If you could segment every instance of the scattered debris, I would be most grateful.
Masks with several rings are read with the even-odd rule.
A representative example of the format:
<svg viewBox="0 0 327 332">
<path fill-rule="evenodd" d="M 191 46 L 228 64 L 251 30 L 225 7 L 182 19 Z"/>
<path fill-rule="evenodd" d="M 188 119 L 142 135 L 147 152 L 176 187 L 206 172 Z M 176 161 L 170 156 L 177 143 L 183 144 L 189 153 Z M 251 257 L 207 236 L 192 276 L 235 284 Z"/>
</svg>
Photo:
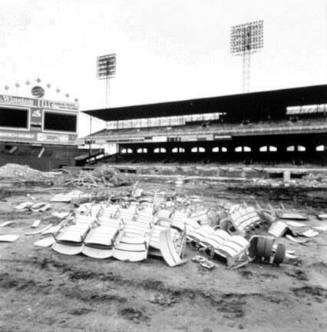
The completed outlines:
<svg viewBox="0 0 327 332">
<path fill-rule="evenodd" d="M 82 252 L 83 242 L 94 220 L 91 216 L 78 215 L 75 219 L 72 224 L 67 223 L 66 228 L 64 225 L 54 236 L 56 242 L 52 247 L 56 252 L 67 255 L 76 255 Z"/>
<path fill-rule="evenodd" d="M 326 220 L 327 218 L 327 214 L 320 214 L 316 216 L 318 217 L 318 219 L 322 220 Z"/>
<path fill-rule="evenodd" d="M 310 229 L 306 231 L 301 234 L 303 236 L 311 238 L 311 237 L 315 237 L 320 234 L 318 233 L 320 232 L 315 231 L 311 229 Z"/>
<path fill-rule="evenodd" d="M 299 213 L 291 212 L 282 212 L 277 214 L 280 219 L 295 220 L 306 220 L 308 219 L 307 216 L 305 216 Z"/>
<path fill-rule="evenodd" d="M 90 196 L 90 194 L 86 194 L 79 190 L 73 190 L 68 193 L 64 194 L 60 193 L 55 195 L 51 200 L 51 202 L 56 202 L 69 203 L 73 200 L 84 198 L 89 198 Z"/>
<path fill-rule="evenodd" d="M 42 229 L 30 232 L 26 232 L 25 235 L 29 235 L 27 236 L 32 235 L 43 234 L 45 231 L 49 230 L 52 226 L 52 224 L 50 224 L 46 226 Z"/>
<path fill-rule="evenodd" d="M 267 236 L 261 236 L 255 235 L 250 239 L 249 256 L 253 261 L 270 263 L 277 266 L 284 261 L 286 250 L 285 245 L 276 242 L 274 238 Z"/>
<path fill-rule="evenodd" d="M 309 239 L 303 239 L 297 238 L 291 235 L 286 235 L 286 238 L 292 241 L 293 242 L 301 244 L 303 244 L 309 241 L 307 240 Z"/>
<path fill-rule="evenodd" d="M 4 223 L 0 224 L 0 227 L 5 227 L 13 224 L 17 222 L 15 221 L 5 221 L 7 222 L 2 222 Z"/>
<path fill-rule="evenodd" d="M 131 185 L 131 181 L 125 174 L 121 173 L 115 169 L 106 165 L 101 166 L 96 168 L 92 171 L 81 170 L 77 176 L 72 179 L 71 177 L 65 181 L 65 185 L 71 185 L 90 188 L 96 188 L 100 185 L 116 187 L 121 186 Z"/>
<path fill-rule="evenodd" d="M 51 236 L 52 237 L 46 237 L 35 242 L 34 245 L 35 246 L 46 248 L 51 246 L 55 243 L 55 239 Z"/>
<path fill-rule="evenodd" d="M 9 163 L 5 165 L 0 167 L 0 178 L 13 178 L 16 180 L 20 180 L 37 181 L 51 178 L 55 175 L 52 173 L 43 172 L 30 168 L 29 166 L 25 165 L 13 164 Z"/>
<path fill-rule="evenodd" d="M 22 211 L 24 210 L 36 212 L 44 212 L 50 209 L 51 209 L 51 205 L 45 202 L 41 202 L 37 203 L 31 202 L 27 201 L 29 202 L 23 202 L 16 206 L 16 209 Z"/>
<path fill-rule="evenodd" d="M 15 242 L 19 237 L 19 235 L 7 234 L 5 235 L 0 235 L 0 242 Z"/>
<path fill-rule="evenodd" d="M 303 223 L 294 221 L 287 221 L 287 225 L 293 227 L 306 227 L 307 225 Z"/>
<path fill-rule="evenodd" d="M 31 228 L 37 228 L 40 224 L 41 220 L 35 220 L 31 226 Z"/>
<path fill-rule="evenodd" d="M 165 229 L 160 234 L 160 251 L 166 262 L 170 267 L 174 267 L 186 263 L 187 260 L 182 258 L 183 251 L 182 249 L 184 245 L 183 243 L 185 238 L 183 234 L 182 236 L 179 231 L 172 229 Z"/>
<path fill-rule="evenodd" d="M 285 236 L 288 240 L 301 244 L 318 235 L 318 229 L 308 228 L 307 224 L 298 221 L 307 220 L 307 217 L 295 211 L 286 211 L 283 205 L 280 209 L 274 209 L 269 203 L 266 208 L 259 205 L 236 204 L 226 203 L 215 208 L 205 208 L 198 196 L 187 197 L 181 193 L 168 194 L 158 192 L 146 193 L 136 182 L 131 188 L 120 195 L 114 196 L 107 192 L 99 196 L 96 189 L 85 193 L 79 190 L 73 190 L 67 193 L 55 195 L 50 201 L 76 204 L 73 212 L 54 211 L 51 215 L 61 220 L 59 224 L 52 223 L 39 230 L 24 233 L 27 235 L 41 234 L 46 237 L 35 242 L 35 246 L 50 247 L 57 252 L 68 255 L 82 254 L 97 259 L 115 258 L 122 261 L 138 262 L 144 260 L 149 256 L 161 257 L 171 267 L 186 263 L 185 248 L 186 243 L 208 257 L 197 255 L 192 260 L 209 270 L 217 266 L 210 260 L 223 258 L 228 266 L 233 269 L 243 266 L 253 261 L 278 265 L 287 258 L 295 259 L 296 255 L 287 251 L 284 245 L 276 242 L 276 238 Z M 108 168 L 104 167 L 94 172 L 80 171 L 77 178 L 72 179 L 74 183 L 82 186 L 91 184 L 95 188 L 101 183 L 109 186 L 116 173 Z M 16 206 L 16 210 L 22 210 L 43 212 L 51 208 L 50 203 L 26 201 Z M 39 228 L 40 220 L 35 220 L 31 228 Z M 0 228 L 10 224 L 6 221 Z"/>
<path fill-rule="evenodd" d="M 100 216 L 97 221 L 92 227 L 90 231 L 86 237 L 84 241 L 84 245 L 81 252 L 85 255 L 93 258 L 102 259 L 108 258 L 113 256 L 113 252 L 115 240 L 121 228 L 121 221 L 113 218 L 117 210 L 117 206 L 109 206 L 103 210 Z"/>
<path fill-rule="evenodd" d="M 317 226 L 313 227 L 315 230 L 320 231 L 327 231 L 327 225 L 320 225 L 322 226 Z"/>
<path fill-rule="evenodd" d="M 285 235 L 285 234 L 289 232 L 289 230 L 288 226 L 285 222 L 281 221 L 276 221 L 278 222 L 273 223 L 268 230 L 268 233 L 276 237 L 281 237 Z"/>
<path fill-rule="evenodd" d="M 55 217 L 61 220 L 62 219 L 66 218 L 71 213 L 69 212 L 61 212 L 55 211 L 51 214 L 54 218 Z"/>
<path fill-rule="evenodd" d="M 209 270 L 211 270 L 215 268 L 217 266 L 212 262 L 210 261 L 206 258 L 202 256 L 198 255 L 197 255 L 192 258 L 192 261 L 201 264 L 199 265 Z"/>
</svg>

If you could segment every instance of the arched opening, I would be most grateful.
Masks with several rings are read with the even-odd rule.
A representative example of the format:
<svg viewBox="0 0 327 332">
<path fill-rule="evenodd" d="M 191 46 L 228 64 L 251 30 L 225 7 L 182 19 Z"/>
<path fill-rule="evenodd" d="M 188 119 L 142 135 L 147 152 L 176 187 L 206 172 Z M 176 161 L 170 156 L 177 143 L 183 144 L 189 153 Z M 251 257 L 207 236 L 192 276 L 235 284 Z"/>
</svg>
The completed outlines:
<svg viewBox="0 0 327 332">
<path fill-rule="evenodd" d="M 203 147 L 193 147 L 191 150 L 192 153 L 203 153 L 205 152 L 205 148 Z"/>
<path fill-rule="evenodd" d="M 259 148 L 259 151 L 262 152 L 277 152 L 277 147 L 275 146 L 263 146 Z"/>
<path fill-rule="evenodd" d="M 166 149 L 162 147 L 158 147 L 154 149 L 154 153 L 166 153 Z"/>
<path fill-rule="evenodd" d="M 182 147 L 175 147 L 172 149 L 172 153 L 184 153 L 185 151 L 186 150 Z"/>
<path fill-rule="evenodd" d="M 137 151 L 138 154 L 147 153 L 148 151 L 148 149 L 146 148 L 138 148 Z"/>
<path fill-rule="evenodd" d="M 322 152 L 325 151 L 325 146 L 324 145 L 321 145 L 317 146 L 315 150 L 318 152 Z"/>
<path fill-rule="evenodd" d="M 130 148 L 123 148 L 121 151 L 122 154 L 132 154 L 133 152 L 134 151 Z"/>
</svg>

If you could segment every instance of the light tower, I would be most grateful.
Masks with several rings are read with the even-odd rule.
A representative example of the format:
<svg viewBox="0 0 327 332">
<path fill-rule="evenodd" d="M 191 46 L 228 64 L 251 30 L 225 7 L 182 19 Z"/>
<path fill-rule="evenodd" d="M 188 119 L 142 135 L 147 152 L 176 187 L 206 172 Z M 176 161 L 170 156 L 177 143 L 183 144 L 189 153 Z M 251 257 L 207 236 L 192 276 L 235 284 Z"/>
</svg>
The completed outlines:
<svg viewBox="0 0 327 332">
<path fill-rule="evenodd" d="M 252 22 L 234 26 L 232 26 L 231 31 L 231 53 L 234 55 L 239 55 L 243 56 L 243 92 L 250 92 L 251 58 L 252 54 L 259 51 L 263 46 L 263 20 L 262 20 Z"/>
<path fill-rule="evenodd" d="M 106 107 L 110 106 L 109 105 L 109 85 L 110 79 L 114 77 L 116 72 L 116 54 L 109 54 L 107 55 L 99 56 L 97 59 L 97 77 L 100 79 L 105 79 L 106 81 Z"/>
</svg>

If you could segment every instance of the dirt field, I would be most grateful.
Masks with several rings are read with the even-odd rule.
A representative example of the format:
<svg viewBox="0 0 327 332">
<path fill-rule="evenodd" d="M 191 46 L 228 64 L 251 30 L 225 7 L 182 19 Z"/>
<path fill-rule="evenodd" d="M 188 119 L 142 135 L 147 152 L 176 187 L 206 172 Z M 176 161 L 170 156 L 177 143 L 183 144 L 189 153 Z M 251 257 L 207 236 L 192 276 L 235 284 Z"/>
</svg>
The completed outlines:
<svg viewBox="0 0 327 332">
<path fill-rule="evenodd" d="M 217 266 L 213 271 L 205 270 L 189 259 L 187 264 L 173 268 L 168 267 L 163 260 L 152 258 L 140 263 L 127 263 L 111 260 L 99 261 L 82 256 L 66 256 L 58 254 L 49 248 L 38 248 L 32 245 L 40 236 L 24 236 L 35 219 L 41 219 L 41 227 L 53 222 L 52 211 L 68 211 L 72 207 L 68 204 L 52 204 L 52 210 L 44 213 L 18 212 L 13 208 L 19 203 L 27 200 L 26 194 L 30 193 L 39 201 L 47 201 L 57 192 L 55 188 L 26 187 L 1 189 L 0 221 L 12 220 L 16 222 L 10 226 L 0 228 L 0 234 L 22 234 L 15 243 L 0 243 L 0 331 L 176 331 L 194 331 L 198 332 L 223 331 L 327 331 L 327 232 L 322 233 L 305 245 L 296 244 L 285 239 L 281 240 L 301 258 L 296 264 L 282 264 L 279 268 L 268 265 L 251 264 L 237 270 L 230 270 L 222 262 L 216 262 Z M 212 204 L 215 200 L 228 200 L 267 203 L 270 197 L 273 206 L 279 204 L 277 192 L 251 190 L 247 191 L 235 185 L 233 190 L 226 190 L 226 184 L 199 182 L 184 184 L 184 193 L 199 195 Z M 310 195 L 312 204 L 303 205 L 303 201 L 294 200 L 291 193 L 284 194 L 283 201 L 286 206 L 299 208 L 310 215 L 309 225 L 320 225 L 327 222 L 318 221 L 313 214 L 317 212 L 323 212 L 324 202 L 322 198 L 327 192 L 319 192 L 321 204 L 316 207 L 314 196 Z M 154 187 L 169 191 L 174 185 L 168 181 L 158 183 L 148 182 L 140 183 L 147 191 Z M 187 258 L 192 258 L 196 253 L 195 249 L 187 248 Z"/>
</svg>

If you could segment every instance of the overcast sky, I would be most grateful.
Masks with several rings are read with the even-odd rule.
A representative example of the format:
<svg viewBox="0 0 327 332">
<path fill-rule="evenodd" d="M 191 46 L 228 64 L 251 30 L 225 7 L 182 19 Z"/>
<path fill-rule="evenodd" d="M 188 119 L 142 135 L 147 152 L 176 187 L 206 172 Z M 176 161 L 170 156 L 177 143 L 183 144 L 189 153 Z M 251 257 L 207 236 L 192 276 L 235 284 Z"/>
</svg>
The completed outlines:
<svg viewBox="0 0 327 332">
<path fill-rule="evenodd" d="M 96 77 L 96 56 L 112 53 L 117 53 L 117 73 L 110 83 L 110 106 L 118 106 L 242 93 L 242 58 L 230 55 L 230 26 L 257 20 L 264 20 L 264 49 L 252 56 L 251 81 L 251 91 L 266 90 L 327 83 L 327 0 L 114 0 L 0 0 L 0 62 L 1 68 L 0 93 L 19 94 L 26 81 L 35 82 L 36 78 L 41 78 L 41 84 L 52 84 L 45 97 L 67 100 L 64 95 L 69 92 L 70 100 L 79 99 L 81 109 L 105 108 L 105 81 L 99 81 Z M 19 83 L 22 87 L 16 88 L 15 83 Z M 7 84 L 10 90 L 3 90 Z M 56 93 L 58 87 L 62 92 Z"/>
</svg>

